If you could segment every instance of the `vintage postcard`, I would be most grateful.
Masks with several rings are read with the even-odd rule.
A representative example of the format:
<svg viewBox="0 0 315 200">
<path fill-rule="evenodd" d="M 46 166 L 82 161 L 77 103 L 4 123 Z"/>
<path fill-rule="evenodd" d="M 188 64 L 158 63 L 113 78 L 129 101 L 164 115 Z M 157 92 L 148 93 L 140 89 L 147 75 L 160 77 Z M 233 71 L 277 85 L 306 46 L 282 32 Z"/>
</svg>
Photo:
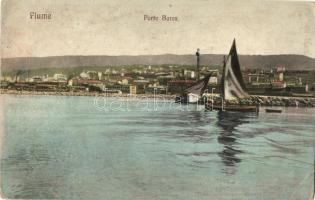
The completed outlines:
<svg viewBox="0 0 315 200">
<path fill-rule="evenodd" d="M 156 1 L 136 0 L 1 0 L 0 131 L 0 199 L 147 200 L 314 200 L 315 92 L 315 2 L 309 1 L 237 0 L 162 0 Z"/>
</svg>

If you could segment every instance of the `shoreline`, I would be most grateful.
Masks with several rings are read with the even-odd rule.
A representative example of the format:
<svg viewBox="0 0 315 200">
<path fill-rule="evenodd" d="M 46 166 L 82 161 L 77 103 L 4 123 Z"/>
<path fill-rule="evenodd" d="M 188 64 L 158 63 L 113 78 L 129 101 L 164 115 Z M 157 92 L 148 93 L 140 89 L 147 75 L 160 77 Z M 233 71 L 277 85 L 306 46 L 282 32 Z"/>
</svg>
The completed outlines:
<svg viewBox="0 0 315 200">
<path fill-rule="evenodd" d="M 279 96 L 251 95 L 249 98 L 230 101 L 226 101 L 227 104 L 234 105 L 250 105 L 271 106 L 297 107 L 315 107 L 315 97 L 301 97 Z M 111 97 L 128 98 L 132 97 L 141 98 L 170 100 L 174 100 L 177 95 L 165 94 L 117 94 L 109 93 L 87 92 L 62 92 L 52 91 L 54 92 L 46 91 L 28 91 L 6 90 L 0 89 L 0 94 L 17 95 L 23 95 L 46 96 L 78 96 L 101 97 Z M 221 102 L 221 98 L 214 94 L 214 99 Z M 211 95 L 207 95 L 206 101 L 211 101 Z"/>
<path fill-rule="evenodd" d="M 8 90 L 0 90 L 0 96 L 1 94 L 18 95 L 25 95 L 44 96 L 82 96 L 101 97 L 117 97 L 126 98 L 130 97 L 149 98 L 153 98 L 170 100 L 174 100 L 176 96 L 177 95 L 163 94 L 120 94 L 108 93 L 88 92 L 59 92 L 37 91 L 26 91 Z"/>
</svg>

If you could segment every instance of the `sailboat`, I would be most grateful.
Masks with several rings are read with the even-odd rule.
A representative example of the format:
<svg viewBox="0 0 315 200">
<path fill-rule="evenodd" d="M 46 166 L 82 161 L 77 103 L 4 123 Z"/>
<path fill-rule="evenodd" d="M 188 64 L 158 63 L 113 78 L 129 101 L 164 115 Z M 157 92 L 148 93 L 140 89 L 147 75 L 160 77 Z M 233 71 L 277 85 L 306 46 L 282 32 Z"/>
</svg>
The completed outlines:
<svg viewBox="0 0 315 200">
<path fill-rule="evenodd" d="M 259 108 L 255 105 L 246 106 L 240 105 L 225 105 L 225 101 L 231 101 L 240 99 L 244 99 L 250 97 L 246 90 L 241 71 L 238 57 L 236 47 L 235 39 L 234 39 L 228 56 L 226 60 L 224 58 L 223 71 L 221 81 L 221 104 L 216 104 L 212 101 L 206 103 L 206 109 L 211 110 L 241 111 L 246 112 L 257 112 Z"/>
<path fill-rule="evenodd" d="M 203 102 L 200 102 L 202 96 L 204 92 L 207 87 L 207 85 L 211 76 L 211 74 L 207 75 L 206 75 L 203 79 L 199 81 L 191 87 L 187 88 L 182 96 L 176 97 L 175 102 L 181 103 L 194 104 L 199 102 L 201 103 Z"/>
</svg>

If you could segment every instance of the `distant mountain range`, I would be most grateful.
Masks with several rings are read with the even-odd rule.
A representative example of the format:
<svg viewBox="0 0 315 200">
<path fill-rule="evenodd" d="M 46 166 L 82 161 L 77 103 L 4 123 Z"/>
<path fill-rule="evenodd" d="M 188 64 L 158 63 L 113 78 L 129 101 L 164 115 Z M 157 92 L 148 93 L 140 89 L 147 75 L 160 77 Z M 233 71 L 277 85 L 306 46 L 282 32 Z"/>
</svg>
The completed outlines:
<svg viewBox="0 0 315 200">
<path fill-rule="evenodd" d="M 129 56 L 62 56 L 40 57 L 28 57 L 6 58 L 1 59 L 1 66 L 3 70 L 10 69 L 27 69 L 50 68 L 65 68 L 83 66 L 112 66 L 135 65 L 160 65 L 164 64 L 175 65 L 196 65 L 196 59 L 195 55 L 183 55 L 165 54 L 163 55 L 151 55 Z M 311 58 L 303 55 L 239 55 L 240 63 L 243 69 L 245 68 L 256 68 L 269 69 L 273 67 L 281 65 L 291 70 L 315 70 L 315 58 Z M 215 54 L 203 54 L 201 57 L 201 65 L 205 65 L 218 66 L 222 65 L 223 55 Z"/>
</svg>

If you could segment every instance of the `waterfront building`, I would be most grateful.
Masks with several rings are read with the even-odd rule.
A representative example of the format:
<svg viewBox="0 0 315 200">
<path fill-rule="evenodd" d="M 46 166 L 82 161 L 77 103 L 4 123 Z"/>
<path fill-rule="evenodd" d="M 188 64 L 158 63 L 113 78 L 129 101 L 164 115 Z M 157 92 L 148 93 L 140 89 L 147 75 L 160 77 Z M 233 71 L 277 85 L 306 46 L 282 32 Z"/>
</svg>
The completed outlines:
<svg viewBox="0 0 315 200">
<path fill-rule="evenodd" d="M 158 77 L 161 76 L 161 77 L 170 75 L 173 73 L 171 72 L 158 72 L 154 74 Z"/>
<path fill-rule="evenodd" d="M 51 82 L 55 81 L 53 77 L 48 77 L 48 75 L 46 75 L 43 79 L 44 82 Z"/>
<path fill-rule="evenodd" d="M 129 82 L 128 79 L 124 78 L 120 81 L 122 85 L 128 85 Z"/>
<path fill-rule="evenodd" d="M 150 83 L 150 81 L 148 80 L 142 79 L 139 79 L 132 81 L 136 84 L 145 84 L 145 85 Z"/>
<path fill-rule="evenodd" d="M 186 70 L 185 68 L 184 72 L 184 76 L 187 78 L 190 78 L 194 79 L 195 77 L 195 71 L 191 70 Z"/>
<path fill-rule="evenodd" d="M 80 92 L 87 91 L 87 88 L 84 86 L 72 86 L 72 91 L 76 92 Z"/>
<path fill-rule="evenodd" d="M 122 93 L 129 93 L 130 91 L 130 85 L 124 85 L 116 83 L 115 84 L 109 85 L 106 86 L 105 91 L 120 91 Z"/>
<path fill-rule="evenodd" d="M 275 89 L 281 89 L 286 88 L 286 83 L 281 81 L 273 81 L 272 83 L 271 81 L 272 88 Z"/>
<path fill-rule="evenodd" d="M 81 72 L 79 76 L 81 77 L 79 78 L 86 79 L 90 79 L 90 78 L 89 74 L 85 72 Z"/>
<path fill-rule="evenodd" d="M 306 85 L 294 86 L 288 86 L 286 89 L 286 91 L 293 93 L 305 93 L 309 92 L 309 87 L 307 83 Z"/>
<path fill-rule="evenodd" d="M 9 86 L 10 85 L 9 82 L 1 80 L 0 83 L 0 88 L 3 89 L 7 89 Z"/>
<path fill-rule="evenodd" d="M 39 76 L 33 76 L 30 80 L 29 82 L 43 82 L 43 77 Z"/>
<path fill-rule="evenodd" d="M 133 95 L 136 94 L 137 94 L 137 86 L 135 85 L 130 85 L 129 88 L 129 94 Z"/>
<path fill-rule="evenodd" d="M 73 79 L 70 79 L 68 82 L 68 86 L 73 86 Z"/>
<path fill-rule="evenodd" d="M 206 69 L 202 71 L 202 76 L 205 77 L 206 75 L 211 74 L 208 84 L 211 85 L 217 85 L 219 83 L 219 79 L 220 73 L 219 75 L 219 70 L 209 70 L 204 67 Z"/>
<path fill-rule="evenodd" d="M 137 92 L 138 94 L 142 94 L 145 93 L 145 90 L 148 85 L 149 85 L 150 81 L 149 80 L 141 79 L 137 79 L 139 80 L 135 80 L 134 79 L 133 84 L 137 86 Z"/>
<path fill-rule="evenodd" d="M 101 72 L 96 73 L 98 74 L 98 80 L 103 80 L 103 73 Z"/>
<path fill-rule="evenodd" d="M 94 71 L 88 71 L 87 74 L 89 75 L 89 79 L 95 80 L 99 80 L 98 72 Z"/>
<path fill-rule="evenodd" d="M 246 87 L 249 93 L 252 94 L 261 95 L 265 95 L 267 91 L 270 91 L 271 89 L 271 85 L 270 81 L 268 84 L 268 82 L 264 83 L 258 83 L 254 82 L 253 84 L 253 82 L 250 84 L 246 84 Z"/>
<path fill-rule="evenodd" d="M 1 80 L 0 78 L 0 81 L 13 82 L 14 81 L 12 77 L 10 76 L 0 76 Z"/>
<path fill-rule="evenodd" d="M 165 86 L 150 86 L 146 88 L 145 91 L 146 94 L 166 94 L 167 92 L 167 87 Z"/>
<path fill-rule="evenodd" d="M 159 82 L 159 85 L 167 85 L 169 81 L 174 79 L 175 77 L 173 75 L 165 74 L 166 75 L 162 75 L 157 77 L 157 81 Z"/>
<path fill-rule="evenodd" d="M 286 71 L 286 68 L 283 66 L 278 66 L 276 69 L 277 73 L 283 72 L 282 73 Z"/>
<path fill-rule="evenodd" d="M 53 79 L 56 81 L 67 81 L 67 77 L 65 75 L 61 74 L 54 74 Z"/>
<path fill-rule="evenodd" d="M 103 88 L 104 85 L 102 81 L 96 80 L 90 80 L 79 78 L 75 78 L 68 81 L 73 85 L 71 86 L 78 86 L 91 85 L 101 88 Z"/>
<path fill-rule="evenodd" d="M 51 82 L 45 82 L 37 83 L 35 86 L 35 90 L 38 91 L 68 91 L 68 87 L 67 86 L 66 81 L 55 81 Z"/>
<path fill-rule="evenodd" d="M 276 79 L 281 82 L 285 81 L 284 80 L 284 72 L 286 71 L 285 67 L 281 66 L 277 66 L 275 72 L 276 70 Z"/>
<path fill-rule="evenodd" d="M 216 76 L 212 76 L 213 77 L 210 77 L 208 85 L 209 84 L 218 84 L 218 78 Z"/>
<path fill-rule="evenodd" d="M 259 73 L 250 73 L 244 76 L 247 76 L 247 82 L 251 84 L 256 83 L 265 83 L 270 82 L 270 79 L 268 75 L 267 74 Z"/>
<path fill-rule="evenodd" d="M 121 78 L 120 74 L 110 74 L 103 80 L 107 80 L 105 81 L 111 84 L 113 84 L 117 83 L 122 80 L 122 76 Z"/>
<path fill-rule="evenodd" d="M 278 78 L 278 80 L 282 82 L 284 79 L 284 77 L 283 72 L 280 72 Z"/>
</svg>

